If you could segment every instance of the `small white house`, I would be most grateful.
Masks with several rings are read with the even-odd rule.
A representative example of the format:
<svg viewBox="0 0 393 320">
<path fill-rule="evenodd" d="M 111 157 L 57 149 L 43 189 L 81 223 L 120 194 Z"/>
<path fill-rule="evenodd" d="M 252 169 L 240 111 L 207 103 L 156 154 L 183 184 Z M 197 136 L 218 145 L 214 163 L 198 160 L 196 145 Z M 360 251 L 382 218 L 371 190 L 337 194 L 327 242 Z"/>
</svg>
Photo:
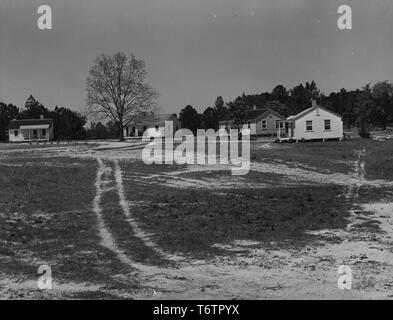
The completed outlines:
<svg viewBox="0 0 393 320">
<path fill-rule="evenodd" d="M 8 133 L 9 133 L 9 142 L 20 142 L 43 141 L 48 141 L 53 139 L 53 119 L 44 119 L 43 117 L 40 119 L 35 119 L 13 120 L 10 121 Z"/>
<path fill-rule="evenodd" d="M 277 137 L 280 141 L 287 140 L 293 140 L 297 141 L 304 140 L 342 140 L 343 136 L 343 122 L 341 116 L 325 108 L 318 106 L 314 99 L 312 102 L 312 107 L 303 111 L 296 115 L 290 116 L 286 120 L 282 121 L 283 125 L 278 128 L 277 133 Z"/>
<path fill-rule="evenodd" d="M 124 138 L 132 138 L 141 137 L 144 132 L 150 137 L 162 137 L 165 130 L 165 121 L 171 121 L 173 126 L 173 134 L 181 128 L 180 120 L 179 122 L 176 114 L 142 114 L 136 123 L 129 125 L 124 128 Z"/>
<path fill-rule="evenodd" d="M 259 135 L 275 135 L 281 123 L 286 118 L 274 110 L 270 108 L 256 109 L 254 106 L 254 110 L 246 110 L 246 124 L 248 128 L 252 129 L 252 126 L 255 126 L 255 132 L 252 132 L 252 134 Z M 219 121 L 219 127 L 227 130 L 236 128 L 232 119 L 228 121 Z"/>
</svg>

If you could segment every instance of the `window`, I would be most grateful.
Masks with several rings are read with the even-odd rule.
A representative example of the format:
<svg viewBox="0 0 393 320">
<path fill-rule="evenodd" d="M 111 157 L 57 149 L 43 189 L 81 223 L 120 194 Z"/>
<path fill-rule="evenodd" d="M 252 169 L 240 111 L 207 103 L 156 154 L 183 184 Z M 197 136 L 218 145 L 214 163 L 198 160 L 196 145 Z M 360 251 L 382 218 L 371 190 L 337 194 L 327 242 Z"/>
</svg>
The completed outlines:
<svg viewBox="0 0 393 320">
<path fill-rule="evenodd" d="M 42 136 L 45 137 L 46 137 L 46 129 L 42 129 Z"/>
<path fill-rule="evenodd" d="M 325 131 L 327 131 L 331 130 L 331 120 L 324 120 L 324 123 Z"/>
<path fill-rule="evenodd" d="M 312 125 L 312 120 L 307 120 L 306 123 L 306 131 L 312 131 L 313 130 Z"/>
<path fill-rule="evenodd" d="M 18 132 L 19 134 L 18 130 L 14 130 L 14 136 L 17 137 L 18 137 Z"/>
<path fill-rule="evenodd" d="M 262 120 L 261 126 L 263 130 L 266 130 L 267 128 L 267 124 L 266 120 Z"/>
<path fill-rule="evenodd" d="M 281 130 L 283 127 L 283 122 L 280 122 L 280 120 L 276 120 L 276 129 L 280 128 Z"/>
</svg>

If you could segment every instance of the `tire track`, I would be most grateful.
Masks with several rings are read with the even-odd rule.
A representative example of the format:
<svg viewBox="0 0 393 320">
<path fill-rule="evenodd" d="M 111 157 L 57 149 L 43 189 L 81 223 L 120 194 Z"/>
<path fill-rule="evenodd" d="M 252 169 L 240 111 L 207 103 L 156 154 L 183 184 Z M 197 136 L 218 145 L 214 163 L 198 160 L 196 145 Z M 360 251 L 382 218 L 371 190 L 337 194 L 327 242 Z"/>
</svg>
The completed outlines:
<svg viewBox="0 0 393 320">
<path fill-rule="evenodd" d="M 127 256 L 117 245 L 111 233 L 106 227 L 104 220 L 100 203 L 102 195 L 105 189 L 101 186 L 106 182 L 102 180 L 104 176 L 109 174 L 113 170 L 109 167 L 105 166 L 101 159 L 97 158 L 98 164 L 97 174 L 95 183 L 96 193 L 95 197 L 93 201 L 93 211 L 96 215 L 97 219 L 99 234 L 101 241 L 101 245 L 106 248 L 113 252 L 122 263 L 134 269 L 136 263 Z"/>
<path fill-rule="evenodd" d="M 116 187 L 119 198 L 119 203 L 126 218 L 126 220 L 132 228 L 136 237 L 142 240 L 145 246 L 151 249 L 162 257 L 167 260 L 174 261 L 182 261 L 185 259 L 178 255 L 170 254 L 159 248 L 156 243 L 151 240 L 151 236 L 143 231 L 139 226 L 138 222 L 133 216 L 130 210 L 128 202 L 125 195 L 123 183 L 122 178 L 122 172 L 118 160 L 114 160 L 115 169 L 115 173 Z"/>
<path fill-rule="evenodd" d="M 354 204 L 359 198 L 359 192 L 362 185 L 366 184 L 366 180 L 365 178 L 366 174 L 365 167 L 365 161 L 366 149 L 364 146 L 363 149 L 354 151 L 357 155 L 357 159 L 354 164 L 354 176 L 359 179 L 359 184 L 349 185 L 346 193 L 345 198 L 352 201 Z M 349 231 L 356 225 L 364 221 L 365 217 L 354 213 L 358 210 L 352 209 L 350 211 L 351 220 L 347 225 L 346 230 Z"/>
<path fill-rule="evenodd" d="M 145 290 L 141 290 L 142 294 L 136 294 L 137 297 L 150 298 L 156 298 L 163 294 L 176 292 L 184 294 L 188 297 L 190 290 L 203 287 L 211 283 L 218 281 L 217 274 L 222 270 L 216 270 L 216 268 L 200 261 L 186 261 L 174 268 L 157 267 L 151 266 L 136 262 L 131 258 L 119 247 L 110 231 L 106 226 L 100 204 L 103 193 L 113 189 L 105 186 L 111 182 L 107 176 L 112 172 L 112 168 L 105 165 L 101 159 L 97 158 L 98 165 L 97 174 L 95 185 L 96 189 L 96 195 L 93 201 L 93 210 L 96 214 L 101 245 L 115 254 L 119 261 L 134 271 L 130 274 L 123 275 L 126 282 L 130 275 L 138 277 L 144 288 L 149 290 L 150 294 L 146 294 Z M 145 245 L 168 259 L 172 259 L 177 261 L 183 259 L 179 256 L 175 256 L 167 254 L 157 247 L 139 227 L 133 218 L 133 227 L 137 227 L 138 235 Z M 132 217 L 125 198 L 121 177 L 121 172 L 119 164 L 115 162 L 115 176 L 120 197 L 119 198 L 120 202 L 123 202 L 125 213 Z"/>
<path fill-rule="evenodd" d="M 113 188 L 108 188 L 107 185 L 111 182 L 108 178 L 108 175 L 112 173 L 112 168 L 105 165 L 103 161 L 99 158 L 97 158 L 98 166 L 95 186 L 96 190 L 96 194 L 93 200 L 93 211 L 96 215 L 98 227 L 99 235 L 101 239 L 101 245 L 115 254 L 119 261 L 128 267 L 138 272 L 139 271 L 149 276 L 160 274 L 168 269 L 143 264 L 135 261 L 126 254 L 118 245 L 114 237 L 110 231 L 106 226 L 102 210 L 101 204 L 102 195 L 106 192 L 113 190 Z M 115 173 L 117 185 L 116 188 L 119 194 L 119 203 L 134 231 L 136 237 L 142 240 L 145 245 L 161 255 L 164 258 L 173 261 L 178 261 L 183 259 L 183 258 L 166 253 L 156 246 L 140 228 L 135 220 L 132 216 L 124 194 L 124 189 L 122 184 L 120 167 L 118 163 L 115 163 L 116 172 Z"/>
</svg>

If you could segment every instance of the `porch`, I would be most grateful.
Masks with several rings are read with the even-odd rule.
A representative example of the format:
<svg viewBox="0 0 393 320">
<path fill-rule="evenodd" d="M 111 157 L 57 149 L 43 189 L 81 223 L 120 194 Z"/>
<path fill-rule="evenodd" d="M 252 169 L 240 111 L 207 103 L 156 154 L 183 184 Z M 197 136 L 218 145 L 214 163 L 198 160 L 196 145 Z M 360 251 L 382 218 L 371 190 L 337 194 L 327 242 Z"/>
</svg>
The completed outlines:
<svg viewBox="0 0 393 320">
<path fill-rule="evenodd" d="M 14 130 L 20 132 L 15 132 L 14 134 L 16 137 L 19 133 L 23 136 L 23 141 L 49 141 L 50 139 L 49 129 L 49 125 L 27 125 L 23 126 L 24 125 L 20 126 L 19 130 Z"/>
<path fill-rule="evenodd" d="M 281 141 L 289 140 L 294 138 L 294 123 L 293 121 L 283 120 L 278 122 L 277 131 L 277 139 Z"/>
</svg>

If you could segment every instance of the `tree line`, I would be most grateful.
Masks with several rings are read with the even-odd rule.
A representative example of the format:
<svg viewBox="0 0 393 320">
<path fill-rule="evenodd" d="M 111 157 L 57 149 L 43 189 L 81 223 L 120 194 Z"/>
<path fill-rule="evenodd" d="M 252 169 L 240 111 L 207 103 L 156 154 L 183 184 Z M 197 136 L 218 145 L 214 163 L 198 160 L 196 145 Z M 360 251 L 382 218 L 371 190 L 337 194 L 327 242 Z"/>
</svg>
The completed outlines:
<svg viewBox="0 0 393 320">
<path fill-rule="evenodd" d="M 38 119 L 41 115 L 54 120 L 54 139 L 60 140 L 100 139 L 113 138 L 124 139 L 123 129 L 127 126 L 136 123 L 141 114 L 156 111 L 156 99 L 158 94 L 146 81 L 147 73 L 144 60 L 137 60 L 133 54 L 127 56 L 121 52 L 111 55 L 102 55 L 96 58 L 87 78 L 87 101 L 91 115 L 105 119 L 106 123 L 91 123 L 90 128 L 86 129 L 87 118 L 79 113 L 70 109 L 56 106 L 53 110 L 49 110 L 31 96 L 27 99 L 24 109 L 20 109 L 12 104 L 0 103 L 0 141 L 6 141 L 9 122 L 13 119 Z M 188 105 L 181 110 L 179 116 L 182 127 L 190 129 L 195 133 L 198 128 L 205 129 L 218 129 L 219 121 L 231 120 L 239 126 L 247 121 L 246 111 L 255 107 L 259 109 L 270 108 L 287 117 L 298 113 L 310 107 L 312 98 L 315 98 L 320 105 L 342 116 L 346 128 L 353 127 L 359 127 L 362 136 L 366 136 L 373 127 L 385 128 L 393 125 L 393 84 L 389 81 L 384 81 L 355 90 L 348 91 L 344 89 L 327 95 L 321 93 L 314 81 L 297 85 L 290 89 L 278 84 L 271 92 L 263 92 L 259 94 L 244 94 L 231 101 L 225 102 L 221 96 L 217 97 L 213 106 L 207 107 L 202 113 L 198 113 L 196 109 Z"/>
<path fill-rule="evenodd" d="M 105 124 L 100 122 L 91 124 L 90 128 L 85 127 L 87 121 L 85 117 L 79 113 L 68 108 L 55 106 L 54 110 L 50 110 L 38 101 L 31 95 L 27 100 L 23 109 L 21 109 L 11 103 L 7 104 L 0 102 L 0 141 L 8 141 L 8 128 L 11 120 L 15 119 L 19 120 L 26 119 L 40 119 L 41 115 L 45 117 L 44 118 L 53 120 L 54 128 L 54 140 L 74 140 L 115 138 L 119 137 L 118 129 L 110 120 Z"/>
<path fill-rule="evenodd" d="M 56 106 L 53 112 L 49 110 L 31 96 L 26 100 L 25 109 L 21 110 L 13 104 L 0 103 L 0 141 L 6 141 L 8 137 L 8 129 L 11 119 L 39 119 L 41 115 L 54 121 L 54 139 L 60 140 L 100 139 L 117 138 L 124 140 L 123 130 L 126 126 L 136 122 L 141 113 L 154 112 L 156 105 L 155 100 L 157 93 L 146 81 L 145 61 L 136 59 L 132 53 L 128 56 L 121 52 L 112 55 L 103 54 L 97 57 L 89 72 L 86 83 L 87 101 L 92 116 L 107 120 L 106 125 L 101 122 L 91 124 L 90 128 L 85 129 L 86 118 L 80 114 L 67 108 Z"/>
<path fill-rule="evenodd" d="M 361 89 L 351 90 L 342 89 L 338 92 L 333 92 L 328 95 L 321 93 L 314 81 L 304 84 L 300 84 L 290 89 L 285 88 L 282 84 L 277 86 L 270 92 L 264 92 L 260 94 L 243 95 L 238 97 L 232 101 L 225 102 L 221 96 L 217 97 L 214 105 L 206 108 L 202 113 L 199 113 L 189 104 L 180 111 L 179 119 L 184 127 L 190 129 L 194 132 L 199 128 L 207 129 L 212 128 L 217 130 L 219 121 L 224 120 L 232 120 L 239 125 L 245 123 L 246 119 L 246 111 L 251 110 L 254 106 L 258 109 L 269 107 L 286 117 L 296 114 L 310 107 L 312 98 L 316 99 L 319 105 L 336 113 L 342 115 L 345 128 L 357 127 L 363 136 L 367 136 L 368 132 L 376 127 L 384 129 L 388 126 L 393 126 L 393 84 L 389 81 L 385 81 L 379 82 L 373 85 L 368 84 Z"/>
</svg>

